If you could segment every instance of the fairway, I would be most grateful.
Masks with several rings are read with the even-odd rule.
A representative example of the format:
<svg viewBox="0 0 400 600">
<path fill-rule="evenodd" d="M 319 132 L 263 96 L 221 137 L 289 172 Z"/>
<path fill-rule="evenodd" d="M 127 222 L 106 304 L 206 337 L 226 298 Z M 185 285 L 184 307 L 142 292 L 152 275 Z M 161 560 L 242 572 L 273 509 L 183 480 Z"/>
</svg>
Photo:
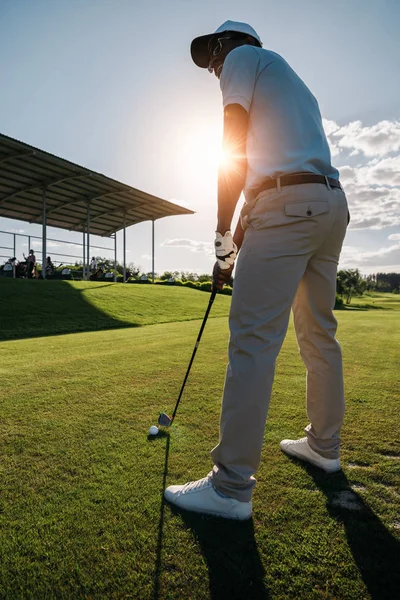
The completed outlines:
<svg viewBox="0 0 400 600">
<path fill-rule="evenodd" d="M 111 282 L 59 281 L 26 280 L 22 279 L 10 280 L 0 279 L 0 339 L 12 339 L 77 332 L 131 327 L 176 321 L 184 321 L 202 318 L 204 311 L 205 294 L 192 289 L 170 286 L 135 284 L 123 285 Z M 219 301 L 213 309 L 213 316 L 227 316 L 231 299 L 221 295 Z"/>
<path fill-rule="evenodd" d="M 65 333 L 68 322 L 36 317 L 29 335 L 28 319 L 14 328 L 9 318 L 2 334 L 11 339 L 0 344 L 0 390 L 1 400 L 0 441 L 0 598 L 64 598 L 201 599 L 218 598 L 329 599 L 395 599 L 399 589 L 399 437 L 399 361 L 400 302 L 393 296 L 358 299 L 351 310 L 336 311 L 344 357 L 347 409 L 343 432 L 342 473 L 328 475 L 286 457 L 278 448 L 281 438 L 302 436 L 305 424 L 305 372 L 298 353 L 292 324 L 280 355 L 254 497 L 253 520 L 240 523 L 179 513 L 161 501 L 164 486 L 202 477 L 211 469 L 209 452 L 218 441 L 218 418 L 227 357 L 229 297 L 216 298 L 174 425 L 169 432 L 149 440 L 147 433 L 161 411 L 172 412 L 209 297 L 206 292 L 151 286 L 112 286 L 114 301 L 99 300 L 101 287 L 74 284 L 72 295 L 78 303 L 86 292 L 82 310 L 93 311 L 92 332 Z M 43 290 L 56 290 L 44 282 L 28 282 Z M 96 331 L 102 318 L 110 329 Z M 77 313 L 72 330 L 80 329 Z"/>
</svg>

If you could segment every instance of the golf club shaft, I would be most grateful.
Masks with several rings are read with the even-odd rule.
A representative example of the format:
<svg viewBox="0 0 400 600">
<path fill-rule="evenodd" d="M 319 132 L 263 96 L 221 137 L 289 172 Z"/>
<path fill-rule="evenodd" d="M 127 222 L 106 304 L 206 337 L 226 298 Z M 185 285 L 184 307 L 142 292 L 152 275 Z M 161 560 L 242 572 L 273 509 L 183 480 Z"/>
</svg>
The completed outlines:
<svg viewBox="0 0 400 600">
<path fill-rule="evenodd" d="M 213 303 L 217 292 L 218 291 L 213 287 L 209 301 L 209 303 L 202 323 L 196 342 L 189 365 L 180 391 L 179 396 L 172 415 L 171 420 L 171 426 L 174 419 L 182 396 L 184 388 L 190 372 L 191 367 L 195 357 L 202 335 L 204 329 L 211 309 Z"/>
</svg>

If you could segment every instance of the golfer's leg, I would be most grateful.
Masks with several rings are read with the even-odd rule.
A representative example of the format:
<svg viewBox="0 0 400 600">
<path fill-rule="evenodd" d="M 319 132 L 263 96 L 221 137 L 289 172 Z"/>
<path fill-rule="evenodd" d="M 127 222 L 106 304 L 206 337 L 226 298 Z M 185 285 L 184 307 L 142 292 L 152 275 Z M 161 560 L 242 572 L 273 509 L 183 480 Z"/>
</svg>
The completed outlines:
<svg viewBox="0 0 400 600">
<path fill-rule="evenodd" d="M 271 249 L 265 246 L 273 245 L 274 240 L 268 242 L 268 238 L 274 237 L 267 231 L 256 232 L 250 231 L 251 241 L 247 239 L 238 262 L 230 315 L 229 365 L 227 371 L 224 390 L 220 426 L 220 442 L 211 454 L 214 464 L 213 483 L 220 492 L 241 501 L 250 501 L 255 480 L 252 476 L 258 468 L 275 369 L 275 362 L 286 333 L 292 303 L 307 262 L 307 256 L 271 256 Z"/>
<path fill-rule="evenodd" d="M 309 262 L 305 273 L 300 283 L 293 306 L 294 322 L 301 355 L 307 369 L 307 412 L 310 423 L 306 429 L 309 446 L 325 458 L 334 459 L 339 457 L 340 431 L 343 420 L 345 405 L 341 347 L 335 338 L 337 323 L 333 311 L 336 293 L 336 273 L 341 244 L 337 249 L 330 239 Z"/>
</svg>

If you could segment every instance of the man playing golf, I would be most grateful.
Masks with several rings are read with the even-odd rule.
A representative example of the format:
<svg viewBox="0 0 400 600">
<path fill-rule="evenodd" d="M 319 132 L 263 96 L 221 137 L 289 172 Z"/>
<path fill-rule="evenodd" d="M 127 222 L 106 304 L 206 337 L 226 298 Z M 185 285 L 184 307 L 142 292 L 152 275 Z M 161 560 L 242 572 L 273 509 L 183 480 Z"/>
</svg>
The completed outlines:
<svg viewBox="0 0 400 600">
<path fill-rule="evenodd" d="M 282 440 L 282 451 L 330 472 L 339 470 L 340 431 L 344 414 L 344 397 L 341 349 L 335 338 L 337 323 L 332 311 L 335 302 L 337 265 L 348 222 L 347 201 L 338 179 L 338 171 L 333 167 L 317 101 L 303 82 L 279 54 L 263 49 L 258 33 L 247 24 L 228 21 L 211 34 L 196 38 L 191 44 L 191 55 L 196 65 L 215 73 L 220 82 L 224 111 L 224 148 L 231 160 L 219 171 L 218 194 L 218 217 L 215 245 L 217 261 L 214 271 L 214 285 L 219 288 L 230 278 L 237 253 L 241 249 L 237 263 L 230 315 L 229 363 L 226 376 L 221 415 L 219 444 L 211 451 L 214 468 L 208 476 L 198 481 L 167 487 L 165 498 L 183 509 L 235 519 L 248 519 L 252 513 L 252 493 L 255 482 L 254 475 L 259 465 L 265 426 L 274 376 L 275 363 L 286 333 L 292 307 L 299 349 L 307 370 L 307 412 L 310 423 L 305 430 L 307 436 L 299 440 Z M 242 190 L 246 201 L 233 237 L 230 230 L 234 212 Z"/>
</svg>

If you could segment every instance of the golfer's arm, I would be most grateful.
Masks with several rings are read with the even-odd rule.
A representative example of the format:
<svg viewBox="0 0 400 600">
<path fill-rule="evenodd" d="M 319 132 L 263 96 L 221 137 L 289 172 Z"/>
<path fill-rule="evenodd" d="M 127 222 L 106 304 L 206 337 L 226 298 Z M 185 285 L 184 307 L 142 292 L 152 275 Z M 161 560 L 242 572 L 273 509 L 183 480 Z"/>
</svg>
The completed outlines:
<svg viewBox="0 0 400 600">
<path fill-rule="evenodd" d="M 243 228 L 241 224 L 240 218 L 239 217 L 233 237 L 233 240 L 237 247 L 239 252 L 242 245 L 244 236 L 244 232 Z"/>
<path fill-rule="evenodd" d="M 226 107 L 224 111 L 224 122 L 223 147 L 225 158 L 224 165 L 221 165 L 218 175 L 218 214 L 217 231 L 223 235 L 226 231 L 231 229 L 231 225 L 236 206 L 245 183 L 247 168 L 246 146 L 248 123 L 248 114 L 243 107 L 237 104 L 231 104 Z M 235 233 L 236 239 L 241 242 L 243 237 L 242 233 L 238 233 L 239 223 Z"/>
</svg>

